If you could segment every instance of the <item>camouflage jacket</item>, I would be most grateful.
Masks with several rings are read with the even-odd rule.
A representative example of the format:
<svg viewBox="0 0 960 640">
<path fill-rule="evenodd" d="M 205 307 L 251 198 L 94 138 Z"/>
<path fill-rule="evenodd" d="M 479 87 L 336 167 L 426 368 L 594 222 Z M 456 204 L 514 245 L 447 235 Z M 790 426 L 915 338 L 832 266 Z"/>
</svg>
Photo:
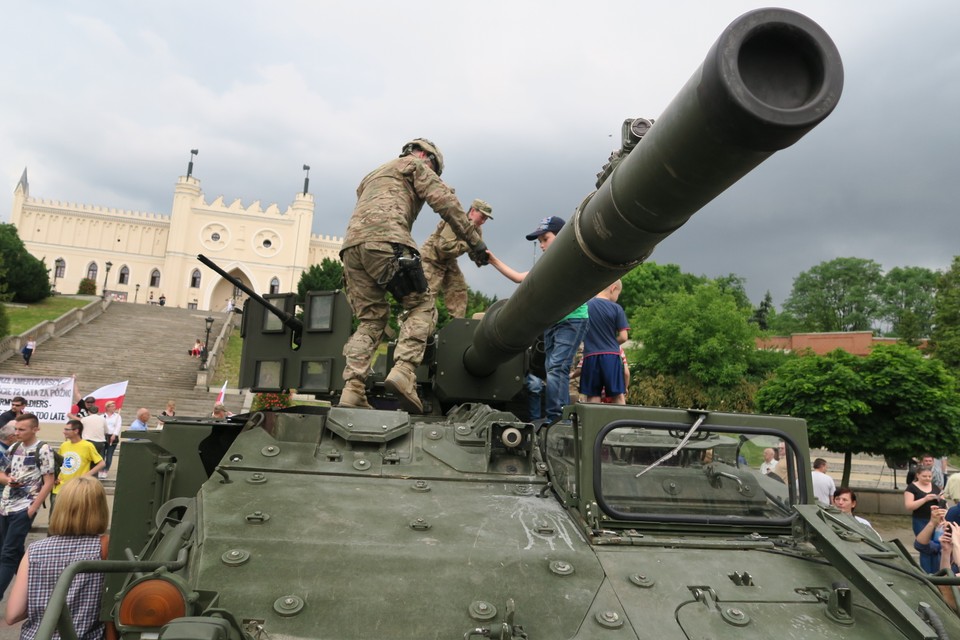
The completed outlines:
<svg viewBox="0 0 960 640">
<path fill-rule="evenodd" d="M 368 242 L 390 242 L 412 247 L 417 246 L 411 235 L 411 228 L 425 202 L 449 224 L 457 235 L 465 240 L 470 247 L 480 242 L 480 235 L 475 227 L 470 223 L 455 194 L 419 157 L 408 155 L 388 162 L 368 174 L 362 181 L 357 190 L 358 200 L 348 225 L 342 249 Z"/>
<path fill-rule="evenodd" d="M 441 221 L 434 232 L 424 243 L 421 249 L 421 254 L 424 260 L 430 260 L 434 262 L 444 262 L 454 260 L 471 249 L 470 245 L 460 238 L 456 234 L 446 221 Z M 482 232 L 476 227 L 478 236 L 482 239 Z M 468 218 L 468 224 L 472 226 Z"/>
</svg>

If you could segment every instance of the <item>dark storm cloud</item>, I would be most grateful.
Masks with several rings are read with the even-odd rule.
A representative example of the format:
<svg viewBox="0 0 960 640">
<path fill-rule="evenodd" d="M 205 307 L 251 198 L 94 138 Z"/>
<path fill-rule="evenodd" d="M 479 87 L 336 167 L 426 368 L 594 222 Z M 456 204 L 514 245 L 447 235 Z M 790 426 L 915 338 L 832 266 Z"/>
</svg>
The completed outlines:
<svg viewBox="0 0 960 640">
<path fill-rule="evenodd" d="M 0 69 L 12 91 L 0 107 L 0 173 L 12 191 L 25 165 L 29 166 L 33 196 L 168 214 L 176 177 L 185 173 L 190 148 L 200 148 L 195 170 L 209 203 L 218 196 L 286 208 L 302 185 L 304 163 L 311 165 L 311 191 L 316 198 L 315 233 L 343 235 L 358 184 L 367 171 L 397 154 L 404 141 L 422 135 L 436 140 L 448 158 L 445 177 L 465 203 L 478 196 L 493 203 L 496 219 L 483 229 L 489 245 L 504 260 L 522 271 L 532 265 L 532 246 L 521 238 L 545 215 L 568 216 L 593 187 L 596 174 L 617 142 L 623 117 L 656 117 L 695 70 L 724 26 L 752 5 L 740 0 L 711 5 L 687 1 L 646 7 L 640 21 L 634 3 L 509 3 L 494 0 L 479 8 L 435 3 L 414 20 L 401 5 L 377 2 L 355 7 L 318 3 L 231 3 L 173 4 L 135 9 L 123 3 L 107 3 L 95 11 L 80 2 L 53 9 L 24 4 L 0 28 L 7 55 L 0 57 Z M 793 7 L 818 21 L 835 39 L 845 64 L 845 90 L 835 114 L 793 147 L 780 152 L 702 210 L 657 249 L 652 259 L 699 275 L 743 275 L 754 303 L 768 290 L 781 305 L 796 275 L 820 262 L 842 256 L 870 257 L 886 268 L 909 265 L 945 268 L 957 252 L 957 167 L 960 57 L 953 41 L 960 7 L 950 1 L 925 3 L 922 9 L 899 2 L 832 2 L 810 0 Z M 503 297 L 515 288 L 495 271 L 464 265 L 471 287 Z M 422 241 L 439 218 L 425 207 L 413 235 Z M 412 41 L 410 33 L 429 34 L 429 42 Z"/>
</svg>

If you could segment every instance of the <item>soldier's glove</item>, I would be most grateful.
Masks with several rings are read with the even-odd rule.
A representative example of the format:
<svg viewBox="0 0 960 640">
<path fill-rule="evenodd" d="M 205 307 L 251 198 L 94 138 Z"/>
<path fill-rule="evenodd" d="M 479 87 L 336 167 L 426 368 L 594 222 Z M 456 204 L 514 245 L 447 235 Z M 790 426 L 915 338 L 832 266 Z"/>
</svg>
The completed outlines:
<svg viewBox="0 0 960 640">
<path fill-rule="evenodd" d="M 472 248 L 468 254 L 471 260 L 479 267 L 486 266 L 489 262 L 489 256 L 487 253 L 487 245 L 481 240 Z"/>
</svg>

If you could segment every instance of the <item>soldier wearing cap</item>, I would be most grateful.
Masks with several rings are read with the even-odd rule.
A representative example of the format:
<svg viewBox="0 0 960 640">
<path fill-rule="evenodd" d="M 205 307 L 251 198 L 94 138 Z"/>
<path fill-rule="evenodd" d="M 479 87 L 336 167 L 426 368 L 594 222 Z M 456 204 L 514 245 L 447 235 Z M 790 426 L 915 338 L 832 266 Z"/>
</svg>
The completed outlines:
<svg viewBox="0 0 960 640">
<path fill-rule="evenodd" d="M 424 274 L 431 291 L 436 294 L 443 290 L 445 304 L 452 317 L 463 318 L 466 313 L 468 288 L 457 262 L 458 257 L 470 251 L 470 246 L 463 240 L 458 237 L 446 221 L 441 221 L 434 232 L 425 242 L 421 250 Z M 471 223 L 481 234 L 481 227 L 489 219 L 493 219 L 491 206 L 483 200 L 475 199 L 466 215 Z"/>
<path fill-rule="evenodd" d="M 486 247 L 477 228 L 470 223 L 455 194 L 439 177 L 444 168 L 443 156 L 435 144 L 425 138 L 418 138 L 404 145 L 400 157 L 384 164 L 367 175 L 357 189 L 357 203 L 350 219 L 340 254 L 343 263 L 347 299 L 360 324 L 343 349 L 346 362 L 343 374 L 344 384 L 339 406 L 369 408 L 365 392 L 365 383 L 374 354 L 382 339 L 390 316 L 390 305 L 385 296 L 389 291 L 404 309 L 393 365 L 385 380 L 385 388 L 396 394 L 405 410 L 420 412 L 423 407 L 417 393 L 415 369 L 421 364 L 428 337 L 433 333 L 437 318 L 434 294 L 426 284 L 411 227 L 425 202 L 448 223 L 458 237 L 465 241 L 475 262 L 486 264 Z"/>
<path fill-rule="evenodd" d="M 570 403 L 569 379 L 577 349 L 582 342 L 587 328 L 588 311 L 586 302 L 544 332 L 546 380 L 546 417 L 548 421 L 555 421 L 561 417 L 563 406 Z M 542 251 L 546 251 L 563 228 L 565 221 L 557 216 L 550 216 L 542 219 L 537 228 L 525 236 L 528 241 L 537 241 Z M 519 283 L 526 277 L 529 272 L 517 272 L 488 251 L 490 264 L 510 280 Z"/>
</svg>

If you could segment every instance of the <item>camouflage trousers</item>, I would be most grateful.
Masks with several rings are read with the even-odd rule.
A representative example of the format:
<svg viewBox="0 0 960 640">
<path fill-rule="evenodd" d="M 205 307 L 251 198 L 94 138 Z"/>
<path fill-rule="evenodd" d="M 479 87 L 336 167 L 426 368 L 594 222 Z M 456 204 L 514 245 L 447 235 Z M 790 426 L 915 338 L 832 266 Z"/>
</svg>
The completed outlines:
<svg viewBox="0 0 960 640">
<path fill-rule="evenodd" d="M 467 285 L 456 259 L 445 261 L 435 261 L 424 258 L 423 263 L 423 270 L 430 289 L 435 295 L 442 290 L 444 294 L 444 301 L 447 308 L 452 317 L 463 318 L 466 312 L 468 293 Z"/>
<path fill-rule="evenodd" d="M 359 326 L 344 346 L 343 352 L 346 362 L 343 376 L 344 382 L 355 379 L 364 381 L 369 373 L 372 359 L 383 337 L 391 313 L 385 286 L 396 272 L 397 264 L 392 245 L 388 243 L 368 242 L 345 249 L 341 255 L 346 286 L 346 294 L 353 313 L 359 319 Z M 415 367 L 421 364 L 428 339 L 435 329 L 437 318 L 434 295 L 430 289 L 424 293 L 411 293 L 399 301 L 405 312 L 394 356 L 394 361 L 404 361 Z"/>
</svg>

